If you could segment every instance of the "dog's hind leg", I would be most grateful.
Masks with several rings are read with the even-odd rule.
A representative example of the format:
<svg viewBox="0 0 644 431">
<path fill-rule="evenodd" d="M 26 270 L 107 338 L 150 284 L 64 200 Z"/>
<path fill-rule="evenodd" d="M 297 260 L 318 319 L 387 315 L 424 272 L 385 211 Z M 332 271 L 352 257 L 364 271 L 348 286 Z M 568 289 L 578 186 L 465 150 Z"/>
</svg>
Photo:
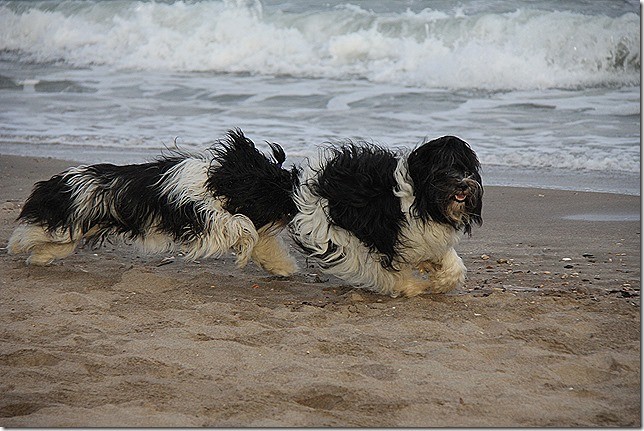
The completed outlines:
<svg viewBox="0 0 644 431">
<path fill-rule="evenodd" d="M 30 265 L 43 266 L 49 265 L 54 259 L 61 259 L 68 256 L 73 253 L 77 245 L 75 242 L 70 242 L 66 243 L 52 243 L 42 244 L 34 247 L 31 254 L 25 262 Z"/>
<path fill-rule="evenodd" d="M 264 233 L 260 232 L 258 241 L 253 249 L 251 257 L 257 264 L 269 273 L 284 276 L 290 275 L 297 271 L 297 265 L 295 260 L 289 253 L 286 245 L 282 239 L 275 234 L 271 233 Z"/>
<path fill-rule="evenodd" d="M 50 232 L 41 226 L 29 224 L 21 224 L 16 228 L 11 237 L 8 244 L 8 250 L 10 254 L 16 254 L 26 252 L 31 253 L 26 262 L 31 265 L 44 266 L 49 264 L 55 259 L 60 259 L 69 256 L 76 248 L 78 241 L 74 241 L 68 232 Z"/>
</svg>

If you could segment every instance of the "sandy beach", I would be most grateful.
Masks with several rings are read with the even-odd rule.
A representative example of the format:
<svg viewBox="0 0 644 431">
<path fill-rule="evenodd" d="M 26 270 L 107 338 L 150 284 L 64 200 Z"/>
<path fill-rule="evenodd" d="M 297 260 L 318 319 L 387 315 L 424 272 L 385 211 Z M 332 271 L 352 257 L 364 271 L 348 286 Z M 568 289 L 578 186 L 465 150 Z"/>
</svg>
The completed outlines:
<svg viewBox="0 0 644 431">
<path fill-rule="evenodd" d="M 169 255 L 145 256 L 127 245 L 109 245 L 96 250 L 84 249 L 46 268 L 25 266 L 25 256 L 9 256 L 5 248 L 22 205 L 35 181 L 46 179 L 74 163 L 51 159 L 0 156 L 0 426 L 9 427 L 237 427 L 261 427 L 553 427 L 641 426 L 640 345 L 640 196 L 504 187 L 486 187 L 483 210 L 484 224 L 457 247 L 469 271 L 465 288 L 447 294 L 393 299 L 356 289 L 321 273 L 317 265 L 293 250 L 300 264 L 300 274 L 286 278 L 273 277 L 251 264 L 241 271 L 235 270 L 232 258 L 191 262 Z"/>
</svg>

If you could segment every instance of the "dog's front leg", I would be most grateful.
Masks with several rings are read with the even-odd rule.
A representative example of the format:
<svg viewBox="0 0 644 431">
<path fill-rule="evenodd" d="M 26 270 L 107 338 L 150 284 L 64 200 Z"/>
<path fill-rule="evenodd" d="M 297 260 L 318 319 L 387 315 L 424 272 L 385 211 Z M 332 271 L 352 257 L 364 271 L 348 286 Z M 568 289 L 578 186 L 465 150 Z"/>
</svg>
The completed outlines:
<svg viewBox="0 0 644 431">
<path fill-rule="evenodd" d="M 391 296 L 395 297 L 401 294 L 407 297 L 411 297 L 419 295 L 430 289 L 430 281 L 419 278 L 413 275 L 413 269 L 404 269 L 397 273 L 396 282 L 394 288 L 394 292 Z"/>
<path fill-rule="evenodd" d="M 281 238 L 274 234 L 264 233 L 260 232 L 259 239 L 252 252 L 251 259 L 257 263 L 261 267 L 269 273 L 284 276 L 290 275 L 297 271 L 297 265 L 295 260 L 288 252 L 287 246 Z"/>
<path fill-rule="evenodd" d="M 466 274 L 466 268 L 461 259 L 453 248 L 450 248 L 447 253 L 437 260 L 430 260 L 422 262 L 418 265 L 418 270 L 428 272 L 430 287 L 430 291 L 434 293 L 442 293 L 450 291 L 463 285 Z"/>
</svg>

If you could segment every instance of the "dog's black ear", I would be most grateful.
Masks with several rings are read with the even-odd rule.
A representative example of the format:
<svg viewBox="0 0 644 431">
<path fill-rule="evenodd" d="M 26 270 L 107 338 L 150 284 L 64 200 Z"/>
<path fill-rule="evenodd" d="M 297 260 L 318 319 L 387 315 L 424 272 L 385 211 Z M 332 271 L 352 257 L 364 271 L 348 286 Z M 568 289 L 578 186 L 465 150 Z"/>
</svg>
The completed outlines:
<svg viewBox="0 0 644 431">
<path fill-rule="evenodd" d="M 415 196 L 412 208 L 416 216 L 425 222 L 432 220 L 441 223 L 449 223 L 449 221 L 442 212 L 442 203 L 443 197 L 439 190 L 440 185 L 436 183 L 440 173 L 446 169 L 438 160 L 438 149 L 430 142 L 422 145 L 413 151 L 409 156 L 407 160 L 408 173 L 413 183 Z"/>
<path fill-rule="evenodd" d="M 286 156 L 285 152 L 281 146 L 279 145 L 280 144 L 267 142 L 271 149 L 273 154 L 273 158 L 276 164 L 280 167 L 281 167 L 284 162 L 286 158 Z"/>
</svg>

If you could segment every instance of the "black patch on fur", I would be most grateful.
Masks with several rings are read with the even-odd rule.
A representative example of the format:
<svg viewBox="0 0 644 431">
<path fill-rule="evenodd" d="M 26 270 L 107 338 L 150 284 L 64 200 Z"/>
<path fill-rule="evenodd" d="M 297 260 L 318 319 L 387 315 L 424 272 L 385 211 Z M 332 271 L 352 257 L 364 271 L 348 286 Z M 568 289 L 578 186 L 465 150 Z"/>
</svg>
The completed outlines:
<svg viewBox="0 0 644 431">
<path fill-rule="evenodd" d="M 416 216 L 426 222 L 430 220 L 451 225 L 456 229 L 463 228 L 465 233 L 471 234 L 471 223 L 481 224 L 482 196 L 483 191 L 480 173 L 480 163 L 475 153 L 465 141 L 453 136 L 444 136 L 421 145 L 410 154 L 407 160 L 409 175 L 413 182 L 415 198 L 412 208 Z M 470 197 L 466 202 L 466 208 L 469 216 L 461 227 L 445 216 L 445 209 L 456 190 L 462 187 L 462 179 L 469 177 L 481 185 L 478 195 Z"/>
<path fill-rule="evenodd" d="M 285 225 L 293 218 L 297 210 L 293 197 L 293 191 L 298 182 L 298 172 L 295 167 L 289 171 L 281 167 L 286 158 L 283 150 L 278 144 L 270 143 L 274 158 L 269 159 L 256 149 L 254 143 L 243 135 L 240 129 L 228 131 L 228 137 L 211 148 L 215 162 L 210 167 L 206 186 L 214 195 L 225 197 L 224 209 L 233 214 L 242 214 L 248 217 L 257 229 L 270 224 Z"/>
<path fill-rule="evenodd" d="M 55 175 L 48 180 L 42 181 L 36 183 L 32 192 L 26 201 L 20 213 L 18 219 L 32 224 L 36 224 L 45 227 L 51 231 L 61 228 L 67 227 L 71 219 L 72 203 L 73 202 L 72 191 L 66 182 L 64 173 Z"/>
<path fill-rule="evenodd" d="M 333 150 L 333 156 L 320 173 L 314 191 L 329 202 L 328 214 L 334 224 L 352 233 L 371 250 L 384 255 L 381 261 L 383 267 L 392 268 L 400 231 L 404 220 L 404 215 L 401 210 L 399 199 L 393 194 L 396 184 L 394 173 L 397 163 L 396 157 L 392 152 L 374 145 L 357 145 L 350 143 Z"/>
</svg>

